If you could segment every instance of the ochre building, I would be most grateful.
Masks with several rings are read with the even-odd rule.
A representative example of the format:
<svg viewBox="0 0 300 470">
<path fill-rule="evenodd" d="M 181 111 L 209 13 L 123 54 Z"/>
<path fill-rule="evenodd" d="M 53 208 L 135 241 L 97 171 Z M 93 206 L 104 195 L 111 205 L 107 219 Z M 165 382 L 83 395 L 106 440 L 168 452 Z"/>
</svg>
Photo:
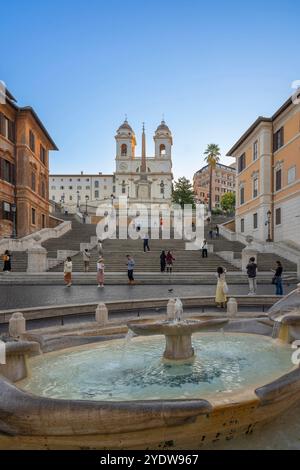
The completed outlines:
<svg viewBox="0 0 300 470">
<path fill-rule="evenodd" d="M 6 90 L 0 101 L 0 237 L 22 237 L 49 226 L 49 151 L 58 149 L 35 112 L 31 107 L 19 107 L 14 97 Z"/>
</svg>

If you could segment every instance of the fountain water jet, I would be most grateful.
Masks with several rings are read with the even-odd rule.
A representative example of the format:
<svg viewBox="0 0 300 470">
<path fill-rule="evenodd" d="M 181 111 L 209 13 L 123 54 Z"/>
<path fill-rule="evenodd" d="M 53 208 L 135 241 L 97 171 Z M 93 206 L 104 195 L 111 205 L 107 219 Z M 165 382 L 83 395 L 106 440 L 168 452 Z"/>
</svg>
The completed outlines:
<svg viewBox="0 0 300 470">
<path fill-rule="evenodd" d="M 228 318 L 205 320 L 205 321 L 190 319 L 183 319 L 183 308 L 181 300 L 177 298 L 175 303 L 174 320 L 158 321 L 144 320 L 132 321 L 127 324 L 130 330 L 139 335 L 147 336 L 152 335 L 165 335 L 166 345 L 163 357 L 168 360 L 177 361 L 192 359 L 195 354 L 192 344 L 192 334 L 201 331 L 206 330 L 212 327 L 221 327 L 228 322 Z"/>
</svg>

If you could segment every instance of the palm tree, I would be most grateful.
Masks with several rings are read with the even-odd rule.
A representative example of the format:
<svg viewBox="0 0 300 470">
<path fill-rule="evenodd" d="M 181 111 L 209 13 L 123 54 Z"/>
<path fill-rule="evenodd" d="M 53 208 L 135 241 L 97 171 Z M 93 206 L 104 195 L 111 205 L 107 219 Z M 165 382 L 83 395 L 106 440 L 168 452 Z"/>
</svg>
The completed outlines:
<svg viewBox="0 0 300 470">
<path fill-rule="evenodd" d="M 221 153 L 218 145 L 213 143 L 208 145 L 206 151 L 204 152 L 205 158 L 205 160 L 209 166 L 210 175 L 209 190 L 209 212 L 211 212 L 212 208 L 212 187 L 213 175 L 213 171 L 215 168 L 217 163 L 219 162 Z"/>
</svg>

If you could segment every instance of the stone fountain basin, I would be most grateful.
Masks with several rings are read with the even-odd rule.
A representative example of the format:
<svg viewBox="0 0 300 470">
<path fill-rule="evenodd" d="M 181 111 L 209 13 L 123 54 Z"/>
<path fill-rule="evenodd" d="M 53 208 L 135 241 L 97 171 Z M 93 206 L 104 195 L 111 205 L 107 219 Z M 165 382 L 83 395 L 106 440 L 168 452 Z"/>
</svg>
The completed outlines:
<svg viewBox="0 0 300 470">
<path fill-rule="evenodd" d="M 171 321 L 161 321 L 145 319 L 129 321 L 127 324 L 130 329 L 136 334 L 145 336 L 152 335 L 164 335 L 168 336 L 187 335 L 202 331 L 206 331 L 209 329 L 216 329 L 223 326 L 230 321 L 226 318 L 200 320 L 192 318 L 186 318 L 185 320 L 175 323 Z"/>
<path fill-rule="evenodd" d="M 0 448 L 5 449 L 160 449 L 196 449 L 221 439 L 232 439 L 241 434 L 247 435 L 258 429 L 260 425 L 271 420 L 291 407 L 300 400 L 300 370 L 298 367 L 269 383 L 251 387 L 247 391 L 231 394 L 225 398 L 212 397 L 208 400 L 201 399 L 151 400 L 112 402 L 56 399 L 41 397 L 24 391 L 3 375 L 0 375 Z"/>
</svg>

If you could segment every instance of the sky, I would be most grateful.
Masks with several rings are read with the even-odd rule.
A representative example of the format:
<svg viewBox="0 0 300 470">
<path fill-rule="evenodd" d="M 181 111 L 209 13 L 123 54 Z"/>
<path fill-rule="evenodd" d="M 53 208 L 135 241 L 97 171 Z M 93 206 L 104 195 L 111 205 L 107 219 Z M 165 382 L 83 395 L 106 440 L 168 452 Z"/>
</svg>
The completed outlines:
<svg viewBox="0 0 300 470">
<path fill-rule="evenodd" d="M 182 176 L 190 178 L 204 163 L 203 153 L 209 143 L 219 144 L 222 153 L 221 162 L 229 164 L 234 161 L 225 155 L 234 143 L 259 115 L 270 116 L 293 92 L 291 82 L 300 79 L 299 47 L 300 41 L 300 2 L 271 0 L 245 2 L 229 0 L 202 1 L 198 0 L 108 0 L 9 0 L 0 0 L 0 25 L 1 37 L 0 60 L 0 78 L 22 106 L 29 105 L 34 108 L 59 148 L 59 152 L 52 152 L 50 160 L 50 173 L 102 172 L 111 174 L 115 168 L 115 133 L 126 115 L 136 134 L 138 145 L 136 154 L 140 155 L 142 121 L 146 125 L 148 157 L 154 155 L 153 133 L 164 115 L 173 135 L 173 169 L 175 178 Z"/>
</svg>

